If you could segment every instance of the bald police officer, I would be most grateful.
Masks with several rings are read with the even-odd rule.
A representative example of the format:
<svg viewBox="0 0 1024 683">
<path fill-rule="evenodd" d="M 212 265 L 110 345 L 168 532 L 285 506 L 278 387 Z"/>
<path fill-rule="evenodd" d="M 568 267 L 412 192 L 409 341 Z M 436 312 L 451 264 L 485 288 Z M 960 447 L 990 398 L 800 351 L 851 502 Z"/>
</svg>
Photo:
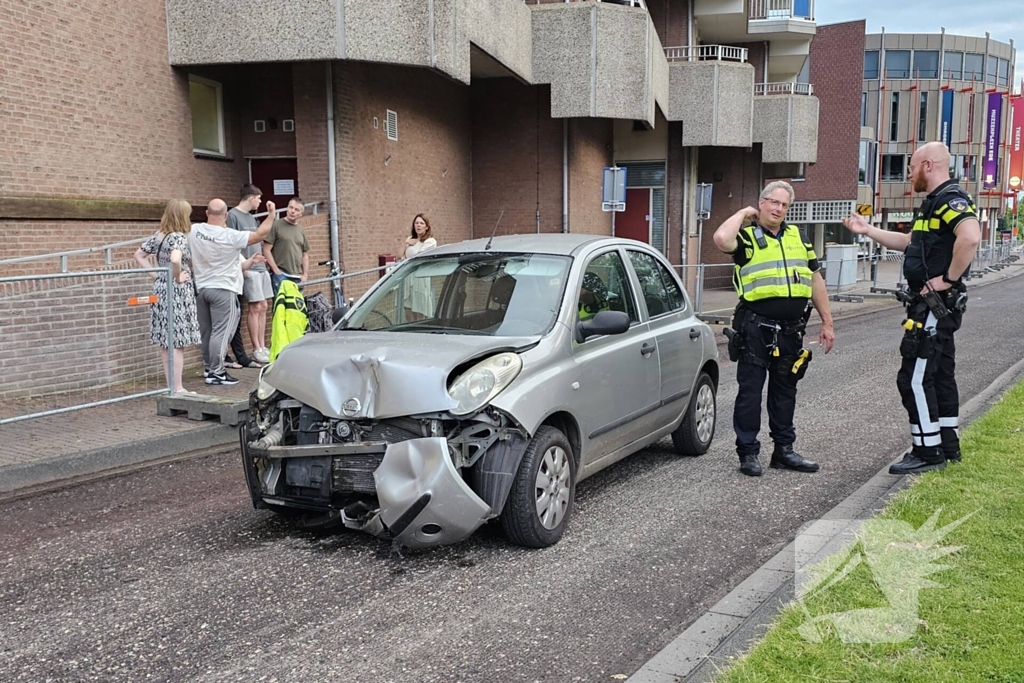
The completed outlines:
<svg viewBox="0 0 1024 683">
<path fill-rule="evenodd" d="M 796 436 L 793 422 L 798 381 L 803 377 L 811 357 L 809 350 L 803 348 L 804 331 L 812 303 L 822 320 L 819 341 L 827 354 L 835 341 L 827 292 L 812 245 L 805 243 L 798 227 L 785 222 L 786 214 L 794 199 L 793 189 L 787 182 L 775 181 L 767 185 L 761 193 L 757 208 L 747 207 L 726 220 L 715 232 L 714 240 L 719 249 L 732 256 L 735 266 L 733 279 L 740 299 L 734 316 L 729 348 L 730 359 L 737 362 L 738 389 L 733 420 L 741 473 L 758 477 L 763 473 L 759 460 L 762 393 L 766 377 L 768 381 L 768 409 L 770 434 L 774 444 L 770 467 L 816 473 L 818 465 L 793 451 Z"/>
<path fill-rule="evenodd" d="M 947 462 L 959 462 L 961 458 L 958 434 L 959 395 L 955 377 L 955 354 L 954 335 L 961 325 L 966 301 L 966 288 L 962 281 L 975 255 L 981 235 L 973 198 L 949 176 L 950 153 L 943 143 L 933 142 L 920 147 L 912 156 L 909 169 L 914 192 L 928 193 L 915 213 L 910 235 L 880 230 L 854 214 L 843 222 L 854 233 L 865 235 L 888 248 L 905 253 L 903 272 L 910 290 L 901 298 L 907 308 L 904 337 L 900 349 L 902 360 L 896 383 L 909 416 L 912 446 L 902 461 L 889 467 L 892 474 L 909 474 L 944 468 Z"/>
</svg>

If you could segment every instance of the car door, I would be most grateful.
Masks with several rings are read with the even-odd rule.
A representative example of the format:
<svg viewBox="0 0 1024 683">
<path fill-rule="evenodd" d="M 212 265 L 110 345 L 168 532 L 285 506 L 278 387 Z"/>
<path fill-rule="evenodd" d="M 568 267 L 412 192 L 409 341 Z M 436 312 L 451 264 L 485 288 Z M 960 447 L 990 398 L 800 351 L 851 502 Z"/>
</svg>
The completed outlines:
<svg viewBox="0 0 1024 683">
<path fill-rule="evenodd" d="M 647 434 L 660 402 L 660 374 L 657 343 L 641 313 L 622 252 L 615 248 L 593 256 L 587 263 L 575 287 L 577 320 L 584 319 L 604 310 L 625 311 L 632 322 L 630 329 L 622 334 L 590 337 L 581 343 L 573 342 L 573 355 L 579 369 L 578 389 L 574 393 L 578 400 L 574 411 L 581 423 L 582 436 L 588 440 L 586 465 L 606 457 Z"/>
<path fill-rule="evenodd" d="M 679 417 L 687 406 L 694 381 L 703 361 L 703 344 L 701 338 L 704 325 L 694 315 L 675 276 L 657 256 L 645 251 L 628 249 L 630 264 L 638 281 L 641 297 L 646 307 L 650 329 L 657 342 L 660 368 L 660 413 L 664 423 Z"/>
</svg>

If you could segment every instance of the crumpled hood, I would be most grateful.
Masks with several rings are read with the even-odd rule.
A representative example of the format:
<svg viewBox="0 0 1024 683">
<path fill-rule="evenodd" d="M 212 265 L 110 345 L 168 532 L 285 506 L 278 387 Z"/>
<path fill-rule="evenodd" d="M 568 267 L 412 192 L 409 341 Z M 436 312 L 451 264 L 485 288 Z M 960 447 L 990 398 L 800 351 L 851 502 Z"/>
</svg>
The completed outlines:
<svg viewBox="0 0 1024 683">
<path fill-rule="evenodd" d="M 447 378 L 453 368 L 472 359 L 482 359 L 497 352 L 521 349 L 535 343 L 537 338 L 337 330 L 318 334 L 308 334 L 285 347 L 274 363 L 264 372 L 263 379 L 281 392 L 312 407 L 331 418 L 378 419 L 448 410 L 456 405 L 447 393 Z"/>
</svg>

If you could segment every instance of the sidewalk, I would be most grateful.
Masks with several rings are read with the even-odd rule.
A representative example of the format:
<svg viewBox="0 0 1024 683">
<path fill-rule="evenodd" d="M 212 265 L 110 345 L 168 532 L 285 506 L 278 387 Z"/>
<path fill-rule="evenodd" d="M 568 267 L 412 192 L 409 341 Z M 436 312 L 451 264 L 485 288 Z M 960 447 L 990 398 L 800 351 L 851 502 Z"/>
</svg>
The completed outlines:
<svg viewBox="0 0 1024 683">
<path fill-rule="evenodd" d="M 193 421 L 184 416 L 172 417 L 157 417 L 155 398 L 145 398 L 0 426 L 0 496 L 23 488 L 57 482 L 218 446 L 236 444 L 237 428 L 210 421 Z M 186 377 L 185 388 L 204 394 L 245 398 L 256 379 L 257 370 L 243 369 L 230 371 L 241 381 L 233 387 L 208 387 L 196 371 Z M 892 297 L 866 297 L 862 303 L 832 302 L 833 317 L 838 321 L 893 308 L 899 305 Z M 1024 272 L 1024 262 L 1015 262 L 1001 270 L 989 273 L 969 284 L 971 292 Z M 720 342 L 724 343 L 720 325 L 712 325 Z M 811 321 L 812 327 L 817 320 L 816 314 Z"/>
</svg>

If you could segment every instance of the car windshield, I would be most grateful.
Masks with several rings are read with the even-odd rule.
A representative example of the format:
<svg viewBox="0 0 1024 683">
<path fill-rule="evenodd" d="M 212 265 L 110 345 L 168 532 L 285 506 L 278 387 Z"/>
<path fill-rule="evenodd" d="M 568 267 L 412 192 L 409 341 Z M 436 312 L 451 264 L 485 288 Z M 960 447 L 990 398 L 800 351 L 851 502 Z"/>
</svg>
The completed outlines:
<svg viewBox="0 0 1024 683">
<path fill-rule="evenodd" d="M 412 259 L 391 273 L 372 295 L 359 304 L 340 325 L 344 329 L 498 336 L 532 336 L 545 334 L 554 323 L 562 299 L 571 259 L 567 257 L 531 254 L 473 253 L 449 256 L 423 257 Z"/>
</svg>

